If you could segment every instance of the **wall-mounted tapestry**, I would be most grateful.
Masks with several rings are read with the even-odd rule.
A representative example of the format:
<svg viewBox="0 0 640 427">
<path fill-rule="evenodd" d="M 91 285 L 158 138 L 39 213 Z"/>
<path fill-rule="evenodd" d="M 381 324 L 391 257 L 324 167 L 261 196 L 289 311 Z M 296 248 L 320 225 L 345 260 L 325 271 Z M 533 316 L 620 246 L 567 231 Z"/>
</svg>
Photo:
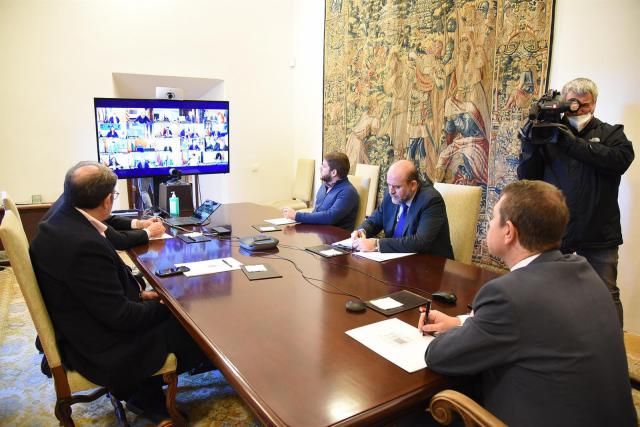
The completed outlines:
<svg viewBox="0 0 640 427">
<path fill-rule="evenodd" d="M 386 172 L 390 164 L 399 159 L 412 159 L 420 171 L 433 181 L 482 186 L 483 195 L 474 262 L 496 265 L 497 261 L 489 256 L 484 242 L 490 212 L 504 186 L 515 179 L 520 144 L 516 136 L 532 102 L 545 91 L 549 64 L 554 0 L 325 0 L 325 29 L 323 152 L 344 151 L 350 159 L 353 173 L 356 163 L 376 164 L 381 166 L 379 201 L 385 188 Z"/>
</svg>

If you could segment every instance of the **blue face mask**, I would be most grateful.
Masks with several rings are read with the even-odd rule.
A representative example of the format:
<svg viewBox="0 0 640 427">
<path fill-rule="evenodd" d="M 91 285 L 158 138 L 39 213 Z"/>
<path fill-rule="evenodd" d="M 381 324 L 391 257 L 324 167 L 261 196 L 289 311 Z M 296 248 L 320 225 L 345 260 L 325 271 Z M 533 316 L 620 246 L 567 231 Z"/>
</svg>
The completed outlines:
<svg viewBox="0 0 640 427">
<path fill-rule="evenodd" d="M 571 126 L 579 132 L 586 126 L 593 117 L 593 113 L 588 113 L 583 115 L 575 116 L 568 116 L 567 118 Z"/>
</svg>

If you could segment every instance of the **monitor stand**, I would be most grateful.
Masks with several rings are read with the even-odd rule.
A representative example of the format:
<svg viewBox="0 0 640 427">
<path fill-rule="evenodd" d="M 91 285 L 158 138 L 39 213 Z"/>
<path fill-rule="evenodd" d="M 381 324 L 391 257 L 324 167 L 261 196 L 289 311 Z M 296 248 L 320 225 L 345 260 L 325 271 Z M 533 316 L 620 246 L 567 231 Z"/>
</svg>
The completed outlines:
<svg viewBox="0 0 640 427">
<path fill-rule="evenodd" d="M 166 182 L 161 182 L 159 185 L 158 200 L 158 205 L 161 210 L 169 211 L 169 199 L 174 192 L 180 201 L 180 216 L 189 216 L 194 213 L 192 184 L 178 180 L 170 180 Z"/>
<path fill-rule="evenodd" d="M 129 207 L 136 209 L 141 212 L 145 211 L 164 216 L 168 216 L 168 199 L 171 195 L 171 191 L 175 191 L 180 200 L 180 206 L 181 216 L 189 216 L 194 210 L 194 202 L 193 197 L 192 184 L 180 181 L 171 176 L 164 176 L 162 177 L 132 178 L 128 180 L 129 199 L 130 203 Z M 196 195 L 195 206 L 199 206 L 200 202 L 199 197 L 199 177 L 195 174 L 195 181 Z"/>
</svg>

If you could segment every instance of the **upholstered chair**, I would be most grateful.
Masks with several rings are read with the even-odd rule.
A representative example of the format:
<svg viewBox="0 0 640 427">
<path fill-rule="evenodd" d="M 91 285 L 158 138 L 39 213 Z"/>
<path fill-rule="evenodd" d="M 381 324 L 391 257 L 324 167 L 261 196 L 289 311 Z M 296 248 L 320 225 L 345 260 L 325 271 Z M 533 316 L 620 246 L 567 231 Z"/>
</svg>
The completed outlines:
<svg viewBox="0 0 640 427">
<path fill-rule="evenodd" d="M 17 216 L 10 209 L 6 211 L 0 227 L 0 237 L 5 248 L 13 270 L 39 337 L 52 374 L 57 398 L 54 411 L 56 417 L 63 426 L 74 426 L 71 405 L 80 402 L 90 402 L 106 394 L 108 390 L 91 382 L 77 372 L 66 370 L 62 363 L 55 337 L 55 331 L 41 294 L 32 265 L 28 249 L 28 241 Z M 174 424 L 179 426 L 186 425 L 185 420 L 176 408 L 175 401 L 177 389 L 176 358 L 174 354 L 169 354 L 163 366 L 155 375 L 163 375 L 163 379 L 168 385 L 166 400 L 168 411 Z M 125 413 L 120 402 L 109 393 L 110 399 L 116 410 L 116 415 L 121 425 L 127 425 Z"/>
<path fill-rule="evenodd" d="M 451 241 L 455 260 L 467 264 L 471 264 L 472 256 L 476 237 L 476 233 L 480 207 L 480 202 L 482 191 L 480 187 L 440 183 L 435 183 L 434 186 L 442 196 L 445 203 L 449 225 Z"/>
</svg>

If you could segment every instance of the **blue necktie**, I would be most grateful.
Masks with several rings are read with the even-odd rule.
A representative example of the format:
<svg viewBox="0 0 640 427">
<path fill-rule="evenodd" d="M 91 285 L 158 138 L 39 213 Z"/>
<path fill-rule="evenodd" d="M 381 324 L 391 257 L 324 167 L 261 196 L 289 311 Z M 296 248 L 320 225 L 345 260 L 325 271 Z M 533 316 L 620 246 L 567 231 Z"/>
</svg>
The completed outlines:
<svg viewBox="0 0 640 427">
<path fill-rule="evenodd" d="M 401 203 L 402 211 L 399 217 L 394 230 L 393 236 L 394 238 L 401 237 L 402 237 L 404 231 L 405 225 L 406 216 L 407 216 L 408 207 L 405 203 Z"/>
</svg>

